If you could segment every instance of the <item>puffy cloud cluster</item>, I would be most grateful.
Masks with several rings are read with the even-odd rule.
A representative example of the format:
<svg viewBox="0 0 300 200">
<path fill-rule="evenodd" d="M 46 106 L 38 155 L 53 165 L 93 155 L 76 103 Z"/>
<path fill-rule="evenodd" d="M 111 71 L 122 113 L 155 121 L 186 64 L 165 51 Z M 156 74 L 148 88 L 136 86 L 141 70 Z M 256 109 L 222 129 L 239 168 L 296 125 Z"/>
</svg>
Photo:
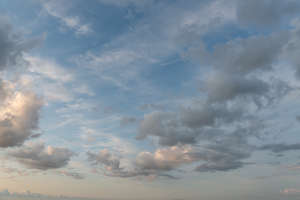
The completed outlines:
<svg viewBox="0 0 300 200">
<path fill-rule="evenodd" d="M 46 148 L 44 144 L 40 143 L 23 145 L 26 140 L 27 140 L 41 136 L 36 132 L 38 129 L 40 110 L 43 104 L 42 98 L 40 98 L 24 86 L 13 83 L 9 81 L 5 81 L 0 78 L 0 148 L 15 147 L 9 150 L 7 154 L 10 158 L 13 158 L 20 163 L 31 169 L 35 169 L 44 170 L 60 168 L 66 166 L 71 158 L 74 154 L 69 150 L 64 148 L 58 148 L 50 146 Z M 41 40 L 40 38 L 31 40 L 25 40 L 19 35 L 14 32 L 11 25 L 4 19 L 0 17 L 0 48 L 1 52 L 0 59 L 0 71 L 7 70 L 15 66 L 24 64 L 26 61 L 24 57 L 26 52 L 37 45 Z M 64 174 L 75 177 L 76 175 L 68 173 Z M 45 72 L 48 73 L 54 73 L 50 72 Z"/>
<path fill-rule="evenodd" d="M 25 140 L 29 139 L 30 137 L 35 135 L 34 131 L 38 128 L 39 116 L 39 111 L 42 105 L 42 101 L 34 94 L 29 92 L 25 93 L 21 92 L 14 92 L 8 89 L 7 93 L 11 93 L 10 95 L 6 95 L 4 100 L 1 102 L 0 109 L 0 147 L 5 147 L 18 146 L 23 144 Z M 5 87 L 4 81 L 1 85 Z"/>
<path fill-rule="evenodd" d="M 87 153 L 88 159 L 91 162 L 95 165 L 100 164 L 104 165 L 108 171 L 117 170 L 121 169 L 120 168 L 120 162 L 119 158 L 113 155 L 106 149 L 104 149 L 97 154 L 90 152 Z"/>
<path fill-rule="evenodd" d="M 199 136 L 207 137 L 207 129 L 219 124 L 225 124 L 232 123 L 239 120 L 243 115 L 241 108 L 229 108 L 223 105 L 210 105 L 205 103 L 203 104 L 182 109 L 179 113 L 170 112 L 166 112 L 156 111 L 149 114 L 145 115 L 143 120 L 141 121 L 139 129 L 138 139 L 144 139 L 149 136 L 159 137 L 159 144 L 164 145 L 171 146 L 179 144 L 192 144 L 196 143 Z"/>
<path fill-rule="evenodd" d="M 194 171 L 204 172 L 227 171 L 243 167 L 243 166 L 248 163 L 241 161 L 250 157 L 251 153 L 251 146 L 245 143 L 244 139 L 237 135 L 231 136 L 227 136 L 227 138 L 223 138 L 220 143 L 212 145 L 205 145 L 201 147 L 196 147 L 189 145 L 171 146 L 158 149 L 153 153 L 147 151 L 139 153 L 134 161 L 126 161 L 130 162 L 130 166 L 122 167 L 122 159 L 119 157 L 112 154 L 106 149 L 101 151 L 97 154 L 88 152 L 89 160 L 94 166 L 100 166 L 104 167 L 104 174 L 109 176 L 118 177 L 131 177 L 144 176 L 148 177 L 153 176 L 157 177 L 178 178 L 170 173 L 171 171 L 186 165 L 197 162 L 201 162 L 202 164 L 196 167 Z"/>
<path fill-rule="evenodd" d="M 28 144 L 23 146 L 16 149 L 13 149 L 8 152 L 8 155 L 15 159 L 18 162 L 26 166 L 27 168 L 34 169 L 44 170 L 55 169 L 63 167 L 67 165 L 74 153 L 69 150 L 65 148 L 59 148 L 50 146 L 46 147 L 43 143 L 35 143 L 33 144 Z"/>
<path fill-rule="evenodd" d="M 0 147 L 9 147 L 22 145 L 24 141 L 35 135 L 34 131 L 38 128 L 39 112 L 42 105 L 41 99 L 31 92 L 27 91 L 18 90 L 15 85 L 10 82 L 0 79 Z M 28 40 L 25 41 L 22 37 L 14 32 L 12 27 L 5 18 L 0 18 L 0 47 L 1 51 L 0 60 L 0 71 L 13 67 L 24 62 L 23 56 L 25 52 L 36 46 L 40 39 Z"/>
<path fill-rule="evenodd" d="M 191 105 L 183 105 L 181 109 L 173 111 L 154 111 L 145 115 L 141 121 L 138 131 L 137 139 L 153 138 L 162 146 L 176 146 L 171 148 L 178 148 L 182 145 L 192 145 L 194 149 L 199 146 L 192 154 L 194 159 L 182 160 L 182 163 L 204 162 L 197 166 L 196 171 L 204 172 L 227 171 L 240 168 L 246 164 L 245 160 L 250 157 L 253 150 L 270 150 L 274 152 L 280 152 L 299 149 L 297 145 L 267 145 L 258 149 L 249 143 L 250 138 L 263 137 L 265 127 L 263 118 L 260 114 L 279 101 L 294 89 L 283 79 L 274 77 L 274 66 L 280 62 L 285 61 L 291 62 L 296 68 L 296 76 L 298 72 L 298 62 L 297 49 L 298 39 L 295 31 L 279 31 L 265 35 L 257 35 L 226 41 L 209 48 L 201 43 L 197 46 L 188 47 L 184 58 L 190 58 L 210 67 L 202 78 L 201 92 L 204 98 Z M 291 16 L 299 9 L 300 4 L 293 0 L 284 2 L 275 0 L 267 1 L 239 1 L 236 6 L 237 18 L 239 25 L 255 25 L 260 26 L 264 24 L 272 25 L 277 23 L 272 16 L 282 21 Z M 154 154 L 147 152 L 138 155 L 137 164 L 140 163 L 140 169 L 165 170 L 171 170 L 180 166 L 179 164 L 157 159 L 162 150 L 158 149 Z M 172 155 L 166 153 L 164 158 Z M 198 40 L 203 40 L 199 36 Z"/>
<path fill-rule="evenodd" d="M 181 165 L 191 163 L 199 159 L 193 154 L 193 150 L 190 146 L 185 147 L 173 146 L 174 147 L 170 147 L 156 150 L 154 153 L 146 152 L 142 152 L 138 155 L 136 160 L 136 164 L 140 169 L 147 170 L 151 170 L 168 171 L 176 168 Z"/>
</svg>

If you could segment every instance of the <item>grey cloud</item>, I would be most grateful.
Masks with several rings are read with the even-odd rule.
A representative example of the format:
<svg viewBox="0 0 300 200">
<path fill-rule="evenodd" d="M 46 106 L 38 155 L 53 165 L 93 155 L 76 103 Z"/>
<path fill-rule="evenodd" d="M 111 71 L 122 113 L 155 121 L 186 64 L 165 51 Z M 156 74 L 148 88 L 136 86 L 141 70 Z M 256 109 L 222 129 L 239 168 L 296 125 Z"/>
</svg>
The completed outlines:
<svg viewBox="0 0 300 200">
<path fill-rule="evenodd" d="M 287 18 L 289 18 L 296 14 L 300 11 L 300 5 L 299 1 L 295 0 L 284 0 L 286 1 L 278 0 L 238 0 L 237 3 L 237 11 L 236 9 L 238 19 L 241 24 L 259 26 L 257 27 L 265 28 L 275 26 L 279 26 L 281 22 Z"/>
<path fill-rule="evenodd" d="M 85 178 L 85 176 L 81 174 L 76 172 L 72 172 L 64 170 L 57 172 L 62 175 L 66 176 L 79 180 L 81 180 Z"/>
<path fill-rule="evenodd" d="M 145 155 L 149 155 L 152 159 L 158 159 L 152 157 L 155 155 L 148 152 L 140 153 L 135 162 L 131 162 L 130 166 L 125 167 L 121 167 L 121 158 L 113 154 L 106 149 L 104 149 L 98 153 L 94 153 L 88 152 L 87 154 L 89 162 L 94 166 L 98 166 L 102 167 L 103 174 L 107 176 L 114 177 L 128 178 L 137 177 L 148 177 L 152 176 L 159 177 L 165 177 L 173 179 L 177 178 L 169 174 L 163 172 L 173 169 L 173 164 L 181 162 L 183 165 L 183 160 L 172 161 L 173 158 L 169 158 L 172 160 L 167 161 L 161 166 L 154 167 L 146 166 L 148 161 L 146 160 L 150 157 L 145 157 Z M 176 159 L 181 159 L 180 157 Z M 157 163 L 158 164 L 159 160 Z"/>
<path fill-rule="evenodd" d="M 221 103 L 223 102 L 235 100 L 238 98 L 253 101 L 259 108 L 263 105 L 269 105 L 279 100 L 294 89 L 287 83 L 281 80 L 273 78 L 267 81 L 263 81 L 255 77 L 249 78 L 242 76 L 223 73 L 216 73 L 206 79 L 204 85 L 203 91 L 207 93 L 208 102 L 216 103 L 217 102 Z"/>
<path fill-rule="evenodd" d="M 131 167 L 128 168 L 124 167 L 120 167 L 122 164 L 120 158 L 114 156 L 106 150 L 100 151 L 99 155 L 94 153 L 92 157 L 90 152 L 89 155 L 89 161 L 93 164 L 104 166 L 104 174 L 108 176 L 121 177 L 126 178 L 124 177 L 149 176 L 162 176 L 172 178 L 177 178 L 169 173 L 172 172 L 187 164 L 202 162 L 195 170 L 199 172 L 206 172 L 227 171 L 240 168 L 247 164 L 247 163 L 242 160 L 249 158 L 254 148 L 248 144 L 247 138 L 255 128 L 251 127 L 251 128 L 240 129 L 228 135 L 224 134 L 219 136 L 215 142 L 208 145 L 194 145 L 174 146 L 157 149 L 155 152 L 142 152 L 137 155 L 135 160 L 131 163 Z"/>
<path fill-rule="evenodd" d="M 300 116 L 296 116 L 296 120 L 300 122 Z"/>
<path fill-rule="evenodd" d="M 7 19 L 0 17 L 0 47 L 1 51 L 0 60 L 0 71 L 8 67 L 10 67 L 15 66 L 18 62 L 23 61 L 23 54 L 37 45 L 44 39 L 42 38 L 37 38 L 29 40 L 24 40 L 19 34 L 14 32 L 13 27 L 9 24 Z"/>
<path fill-rule="evenodd" d="M 123 7 L 128 7 L 126 6 L 134 5 L 140 7 L 142 7 L 150 4 L 154 1 L 152 0 L 97 0 L 101 3 L 111 5 Z"/>
<path fill-rule="evenodd" d="M 209 77 L 205 82 L 205 86 L 204 90 L 206 91 L 208 96 L 208 100 L 214 102 L 219 102 L 229 100 L 239 96 L 247 97 L 248 96 L 258 96 L 263 95 L 271 89 L 267 83 L 256 78 L 249 79 L 242 76 L 236 75 L 231 75 L 223 73 L 218 73 Z"/>
<path fill-rule="evenodd" d="M 20 147 L 16 149 L 10 150 L 7 155 L 14 159 L 21 164 L 25 165 L 27 168 L 34 169 L 44 170 L 55 169 L 63 167 L 67 165 L 74 153 L 69 150 L 65 148 L 59 148 L 50 146 L 46 147 L 43 143 L 38 143 L 34 144 L 31 144 Z"/>
<path fill-rule="evenodd" d="M 103 150 L 96 154 L 91 152 L 87 152 L 88 160 L 89 161 L 93 164 L 96 165 L 104 165 L 107 169 L 111 171 L 120 170 L 120 158 L 117 157 L 112 154 L 106 149 Z"/>
<path fill-rule="evenodd" d="M 230 110 L 226 107 L 222 105 L 216 106 L 211 105 L 207 104 L 203 104 L 202 106 L 195 106 L 182 109 L 179 113 L 165 112 L 160 112 L 156 111 L 149 114 L 145 115 L 139 126 L 139 132 L 136 139 L 144 139 L 149 136 L 153 136 L 158 138 L 161 145 L 173 146 L 179 144 L 194 144 L 197 142 L 198 136 L 205 132 L 204 128 L 214 127 L 215 125 L 220 124 L 232 123 L 233 122 L 239 120 L 243 117 L 243 113 L 239 109 L 235 108 Z"/>
<path fill-rule="evenodd" d="M 228 171 L 236 169 L 241 168 L 246 164 L 240 160 L 242 160 L 250 157 L 250 151 L 245 151 L 244 149 L 221 146 L 216 146 L 207 148 L 205 151 L 197 153 L 195 156 L 197 156 L 199 160 L 202 160 L 207 162 L 198 166 L 197 166 L 195 170 L 199 172 L 211 172 L 224 171 Z"/>
<path fill-rule="evenodd" d="M 238 39 L 228 42 L 224 44 L 216 45 L 212 56 L 212 63 L 216 68 L 216 69 L 230 73 L 241 74 L 245 75 L 257 70 L 269 70 L 272 68 L 272 64 L 277 61 L 280 54 L 282 50 L 283 46 L 288 40 L 288 34 L 284 33 L 267 36 L 254 36 L 244 39 Z"/>
<path fill-rule="evenodd" d="M 224 171 L 228 171 L 237 169 L 243 167 L 244 165 L 243 163 L 238 161 L 236 162 L 221 161 L 217 163 L 208 164 L 204 164 L 197 166 L 195 170 L 199 172 L 209 172 Z"/>
<path fill-rule="evenodd" d="M 139 140 L 147 138 L 149 136 L 153 136 L 158 138 L 161 145 L 166 145 L 171 146 L 180 143 L 187 144 L 191 144 L 196 142 L 197 133 L 192 130 L 188 130 L 181 126 L 180 122 L 177 117 L 175 113 L 157 112 L 152 112 L 152 113 L 145 115 L 144 118 L 140 124 L 139 128 L 139 132 L 137 136 Z"/>
<path fill-rule="evenodd" d="M 279 153 L 289 151 L 293 151 L 300 150 L 300 144 L 286 144 L 280 143 L 282 144 L 271 144 L 265 145 L 259 148 L 261 150 L 269 150 L 275 153 Z"/>
<path fill-rule="evenodd" d="M 295 28 L 290 31 L 291 35 L 290 39 L 286 45 L 285 45 L 283 53 L 283 59 L 289 63 L 294 67 L 295 71 L 295 77 L 298 79 L 300 79 L 300 60 L 299 56 L 300 50 L 300 20 L 295 20 L 292 24 L 293 28 Z"/>
</svg>

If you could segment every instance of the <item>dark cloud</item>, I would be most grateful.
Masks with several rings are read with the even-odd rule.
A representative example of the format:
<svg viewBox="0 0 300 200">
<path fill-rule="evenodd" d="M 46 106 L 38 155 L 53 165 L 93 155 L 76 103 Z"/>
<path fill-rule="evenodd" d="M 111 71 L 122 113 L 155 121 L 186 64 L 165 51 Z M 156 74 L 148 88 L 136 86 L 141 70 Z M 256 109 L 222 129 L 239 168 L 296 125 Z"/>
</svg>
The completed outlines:
<svg viewBox="0 0 300 200">
<path fill-rule="evenodd" d="M 261 150 L 267 150 L 271 151 L 275 153 L 280 153 L 288 151 L 293 151 L 300 150 L 300 144 L 286 144 L 280 143 L 282 144 L 271 144 L 265 145 L 259 148 Z"/>
<path fill-rule="evenodd" d="M 25 165 L 27 168 L 32 169 L 47 170 L 51 169 L 55 169 L 63 167 L 67 165 L 74 153 L 69 150 L 65 148 L 58 148 L 50 146 L 46 147 L 43 143 L 34 143 L 36 144 L 31 144 L 20 147 L 16 149 L 10 150 L 8 153 L 9 156 L 14 159 L 21 164 Z"/>
<path fill-rule="evenodd" d="M 300 122 L 300 116 L 296 116 L 296 120 Z"/>
<path fill-rule="evenodd" d="M 299 1 L 295 0 L 284 0 L 286 1 L 278 0 L 238 0 L 237 3 L 237 15 L 238 19 L 241 24 L 248 25 L 257 26 L 263 28 L 267 28 L 276 26 L 280 25 L 283 20 L 286 20 L 296 14 L 300 11 L 300 5 Z"/>
</svg>

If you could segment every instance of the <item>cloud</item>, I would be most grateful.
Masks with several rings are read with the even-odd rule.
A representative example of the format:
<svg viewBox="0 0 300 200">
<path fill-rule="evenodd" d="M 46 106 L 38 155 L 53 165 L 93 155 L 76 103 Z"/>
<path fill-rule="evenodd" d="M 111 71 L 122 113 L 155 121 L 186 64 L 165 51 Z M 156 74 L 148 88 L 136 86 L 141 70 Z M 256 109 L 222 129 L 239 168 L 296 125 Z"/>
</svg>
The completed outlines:
<svg viewBox="0 0 300 200">
<path fill-rule="evenodd" d="M 249 96 L 252 97 L 259 96 L 263 95 L 269 91 L 269 86 L 267 83 L 256 78 L 248 79 L 250 78 L 244 78 L 238 75 L 231 75 L 223 73 L 217 73 L 210 76 L 205 80 L 205 84 L 204 89 L 207 93 L 209 101 L 215 102 L 219 102 L 233 99 L 240 96 L 245 97 Z"/>
<path fill-rule="evenodd" d="M 263 71 L 272 69 L 272 64 L 277 61 L 280 54 L 284 45 L 288 40 L 288 35 L 284 33 L 280 34 L 276 33 L 276 34 L 265 36 L 250 36 L 249 38 L 232 40 L 224 44 L 215 45 L 214 50 L 212 57 L 212 63 L 216 69 L 230 73 L 235 73 L 245 75 L 258 70 Z"/>
<path fill-rule="evenodd" d="M 204 152 L 200 152 L 195 155 L 197 155 L 199 159 L 206 161 L 207 162 L 196 167 L 195 171 L 202 172 L 210 172 L 227 171 L 234 170 L 240 168 L 241 168 L 247 163 L 240 161 L 243 159 L 249 158 L 251 154 L 249 150 L 247 150 L 247 144 L 246 146 L 245 144 L 246 150 L 241 148 L 228 147 L 219 145 L 215 146 L 208 147 Z"/>
<path fill-rule="evenodd" d="M 15 32 L 14 31 L 13 27 L 9 23 L 7 19 L 3 17 L 0 17 L 0 42 L 1 46 L 0 65 L 0 71 L 4 70 L 4 69 L 9 67 L 11 68 L 15 66 L 19 63 L 19 64 L 22 63 L 23 59 L 23 54 L 39 44 L 43 39 L 44 38 L 38 38 L 26 40 L 19 34 Z"/>
<path fill-rule="evenodd" d="M 285 144 L 281 143 L 283 144 L 268 144 L 263 146 L 258 149 L 263 150 L 269 150 L 275 153 L 279 153 L 289 151 L 293 151 L 300 150 L 300 144 Z"/>
<path fill-rule="evenodd" d="M 94 166 L 102 167 L 102 172 L 103 170 L 104 175 L 112 177 L 130 178 L 135 177 L 150 177 L 154 176 L 159 177 L 176 178 L 174 176 L 161 172 L 166 170 L 163 169 L 155 168 L 149 168 L 151 167 L 146 168 L 142 163 L 144 163 L 143 158 L 144 160 L 144 154 L 148 154 L 146 152 L 142 153 L 138 159 L 134 162 L 130 162 L 129 160 L 120 159 L 122 158 L 113 154 L 106 149 L 99 151 L 99 153 L 95 153 L 87 152 L 89 162 Z M 125 161 L 126 161 L 125 164 L 121 162 Z M 123 165 L 125 166 L 120 166 Z"/>
<path fill-rule="evenodd" d="M 28 91 L 24 92 L 10 90 L 10 95 L 7 95 L 0 105 L 0 147 L 9 147 L 22 145 L 24 141 L 31 138 L 35 133 L 38 128 L 39 117 L 39 113 L 40 109 L 43 104 L 42 100 L 32 93 Z M 4 87 L 7 83 L 2 82 L 1 86 Z"/>
<path fill-rule="evenodd" d="M 178 113 L 174 112 L 167 112 L 155 111 L 149 114 L 145 115 L 143 120 L 140 123 L 138 132 L 137 139 L 144 139 L 149 136 L 157 137 L 159 140 L 159 144 L 163 145 L 172 146 L 179 144 L 196 144 L 198 137 L 201 133 L 205 134 L 204 128 L 211 128 L 218 124 L 228 123 L 232 123 L 235 121 L 240 120 L 243 114 L 239 108 L 229 109 L 225 106 L 221 105 L 210 105 L 205 103 L 203 104 L 197 105 L 181 109 Z"/>
<path fill-rule="evenodd" d="M 79 180 L 81 180 L 85 178 L 85 176 L 81 174 L 76 172 L 72 172 L 64 170 L 60 170 L 62 171 L 58 171 L 59 174 L 69 177 Z"/>
<path fill-rule="evenodd" d="M 35 169 L 44 170 L 55 169 L 63 167 L 67 165 L 74 153 L 69 150 L 65 148 L 51 147 L 53 146 L 44 147 L 46 146 L 42 143 L 33 143 L 14 149 L 13 149 L 8 152 L 8 156 L 15 159 L 16 161 L 30 169 Z"/>
<path fill-rule="evenodd" d="M 250 157 L 253 149 L 251 145 L 248 144 L 246 137 L 242 136 L 242 131 L 246 133 L 250 130 L 243 130 L 239 130 L 231 134 L 221 137 L 217 143 L 213 144 L 192 146 L 194 145 L 183 145 L 159 148 L 153 153 L 146 151 L 139 153 L 133 161 L 127 160 L 115 155 L 114 155 L 105 149 L 96 154 L 89 152 L 88 153 L 89 162 L 94 166 L 104 166 L 104 174 L 108 176 L 128 178 L 132 177 L 143 176 L 149 177 L 150 176 L 174 178 L 178 178 L 170 173 L 186 165 L 197 163 L 202 163 L 195 168 L 195 171 L 202 172 L 207 172 L 228 171 L 241 168 L 249 163 L 242 161 Z"/>
<path fill-rule="evenodd" d="M 66 10 L 62 9 L 67 7 L 61 5 L 65 2 L 61 1 L 54 0 L 50 1 L 47 1 L 41 0 L 41 5 L 42 3 L 43 8 L 49 15 L 58 19 L 59 19 L 64 26 L 70 28 L 68 29 L 74 30 L 76 35 L 86 35 L 92 32 L 92 30 L 90 26 L 90 24 L 83 24 L 78 16 L 70 16 L 66 14 Z"/>
<path fill-rule="evenodd" d="M 35 57 L 27 55 L 23 58 L 29 63 L 29 71 L 32 73 L 37 74 L 51 80 L 61 82 L 69 82 L 73 80 L 74 78 L 73 74 L 70 72 L 66 70 L 61 66 L 58 65 L 58 64 L 51 60 L 44 59 L 39 57 Z"/>
<path fill-rule="evenodd" d="M 88 159 L 91 163 L 95 165 L 100 164 L 105 166 L 106 170 L 111 171 L 120 170 L 120 162 L 119 158 L 113 155 L 106 149 L 103 150 L 102 150 L 97 154 L 95 154 L 91 152 L 87 152 Z"/>
<path fill-rule="evenodd" d="M 194 152 L 192 148 L 188 146 L 184 147 L 175 146 L 156 150 L 154 153 L 147 152 L 143 152 L 139 153 L 136 160 L 136 164 L 140 169 L 145 170 L 156 170 L 169 171 L 178 167 L 182 165 L 192 163 L 198 160 L 197 158 L 193 156 L 192 152 Z"/>
<path fill-rule="evenodd" d="M 299 12 L 300 8 L 300 3 L 296 0 L 289 0 L 285 1 L 277 0 L 254 0 L 250 1 L 246 0 L 237 0 L 237 6 L 236 10 L 238 19 L 241 24 L 256 26 L 266 28 L 274 26 L 278 26 L 282 21 L 292 17 Z"/>
<path fill-rule="evenodd" d="M 300 19 L 298 18 L 294 20 L 293 20 L 290 25 L 294 28 L 290 31 L 290 36 L 289 41 L 285 44 L 282 57 L 285 61 L 293 66 L 295 70 L 295 76 L 299 81 L 300 79 L 300 59 L 298 55 L 299 55 L 300 51 L 299 49 L 300 45 L 299 33 L 300 29 Z"/>
<path fill-rule="evenodd" d="M 152 0 L 97 0 L 101 3 L 111 5 L 122 7 L 126 7 L 132 5 L 140 7 L 151 4 L 154 1 Z"/>
</svg>

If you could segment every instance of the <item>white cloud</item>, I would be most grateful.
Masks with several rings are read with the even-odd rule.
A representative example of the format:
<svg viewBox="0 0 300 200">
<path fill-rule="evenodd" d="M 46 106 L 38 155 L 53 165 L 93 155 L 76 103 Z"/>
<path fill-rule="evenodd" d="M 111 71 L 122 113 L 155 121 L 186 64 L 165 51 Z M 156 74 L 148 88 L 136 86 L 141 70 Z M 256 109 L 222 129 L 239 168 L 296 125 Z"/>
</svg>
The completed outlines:
<svg viewBox="0 0 300 200">
<path fill-rule="evenodd" d="M 46 78 L 49 79 L 60 82 L 69 82 L 73 80 L 74 80 L 74 75 L 69 71 L 64 69 L 63 67 L 51 60 L 44 59 L 39 57 L 35 57 L 28 55 L 24 57 L 25 59 L 29 64 L 29 72 L 37 74 Z"/>
<path fill-rule="evenodd" d="M 42 0 L 41 3 L 44 9 L 49 15 L 58 19 L 59 19 L 64 26 L 70 28 L 68 29 L 74 30 L 76 35 L 86 35 L 92 32 L 92 30 L 90 26 L 90 24 L 83 24 L 78 16 L 69 16 L 67 15 L 65 10 L 61 9 L 66 7 L 64 5 L 68 2 L 55 0 L 50 1 L 46 1 Z"/>
</svg>

